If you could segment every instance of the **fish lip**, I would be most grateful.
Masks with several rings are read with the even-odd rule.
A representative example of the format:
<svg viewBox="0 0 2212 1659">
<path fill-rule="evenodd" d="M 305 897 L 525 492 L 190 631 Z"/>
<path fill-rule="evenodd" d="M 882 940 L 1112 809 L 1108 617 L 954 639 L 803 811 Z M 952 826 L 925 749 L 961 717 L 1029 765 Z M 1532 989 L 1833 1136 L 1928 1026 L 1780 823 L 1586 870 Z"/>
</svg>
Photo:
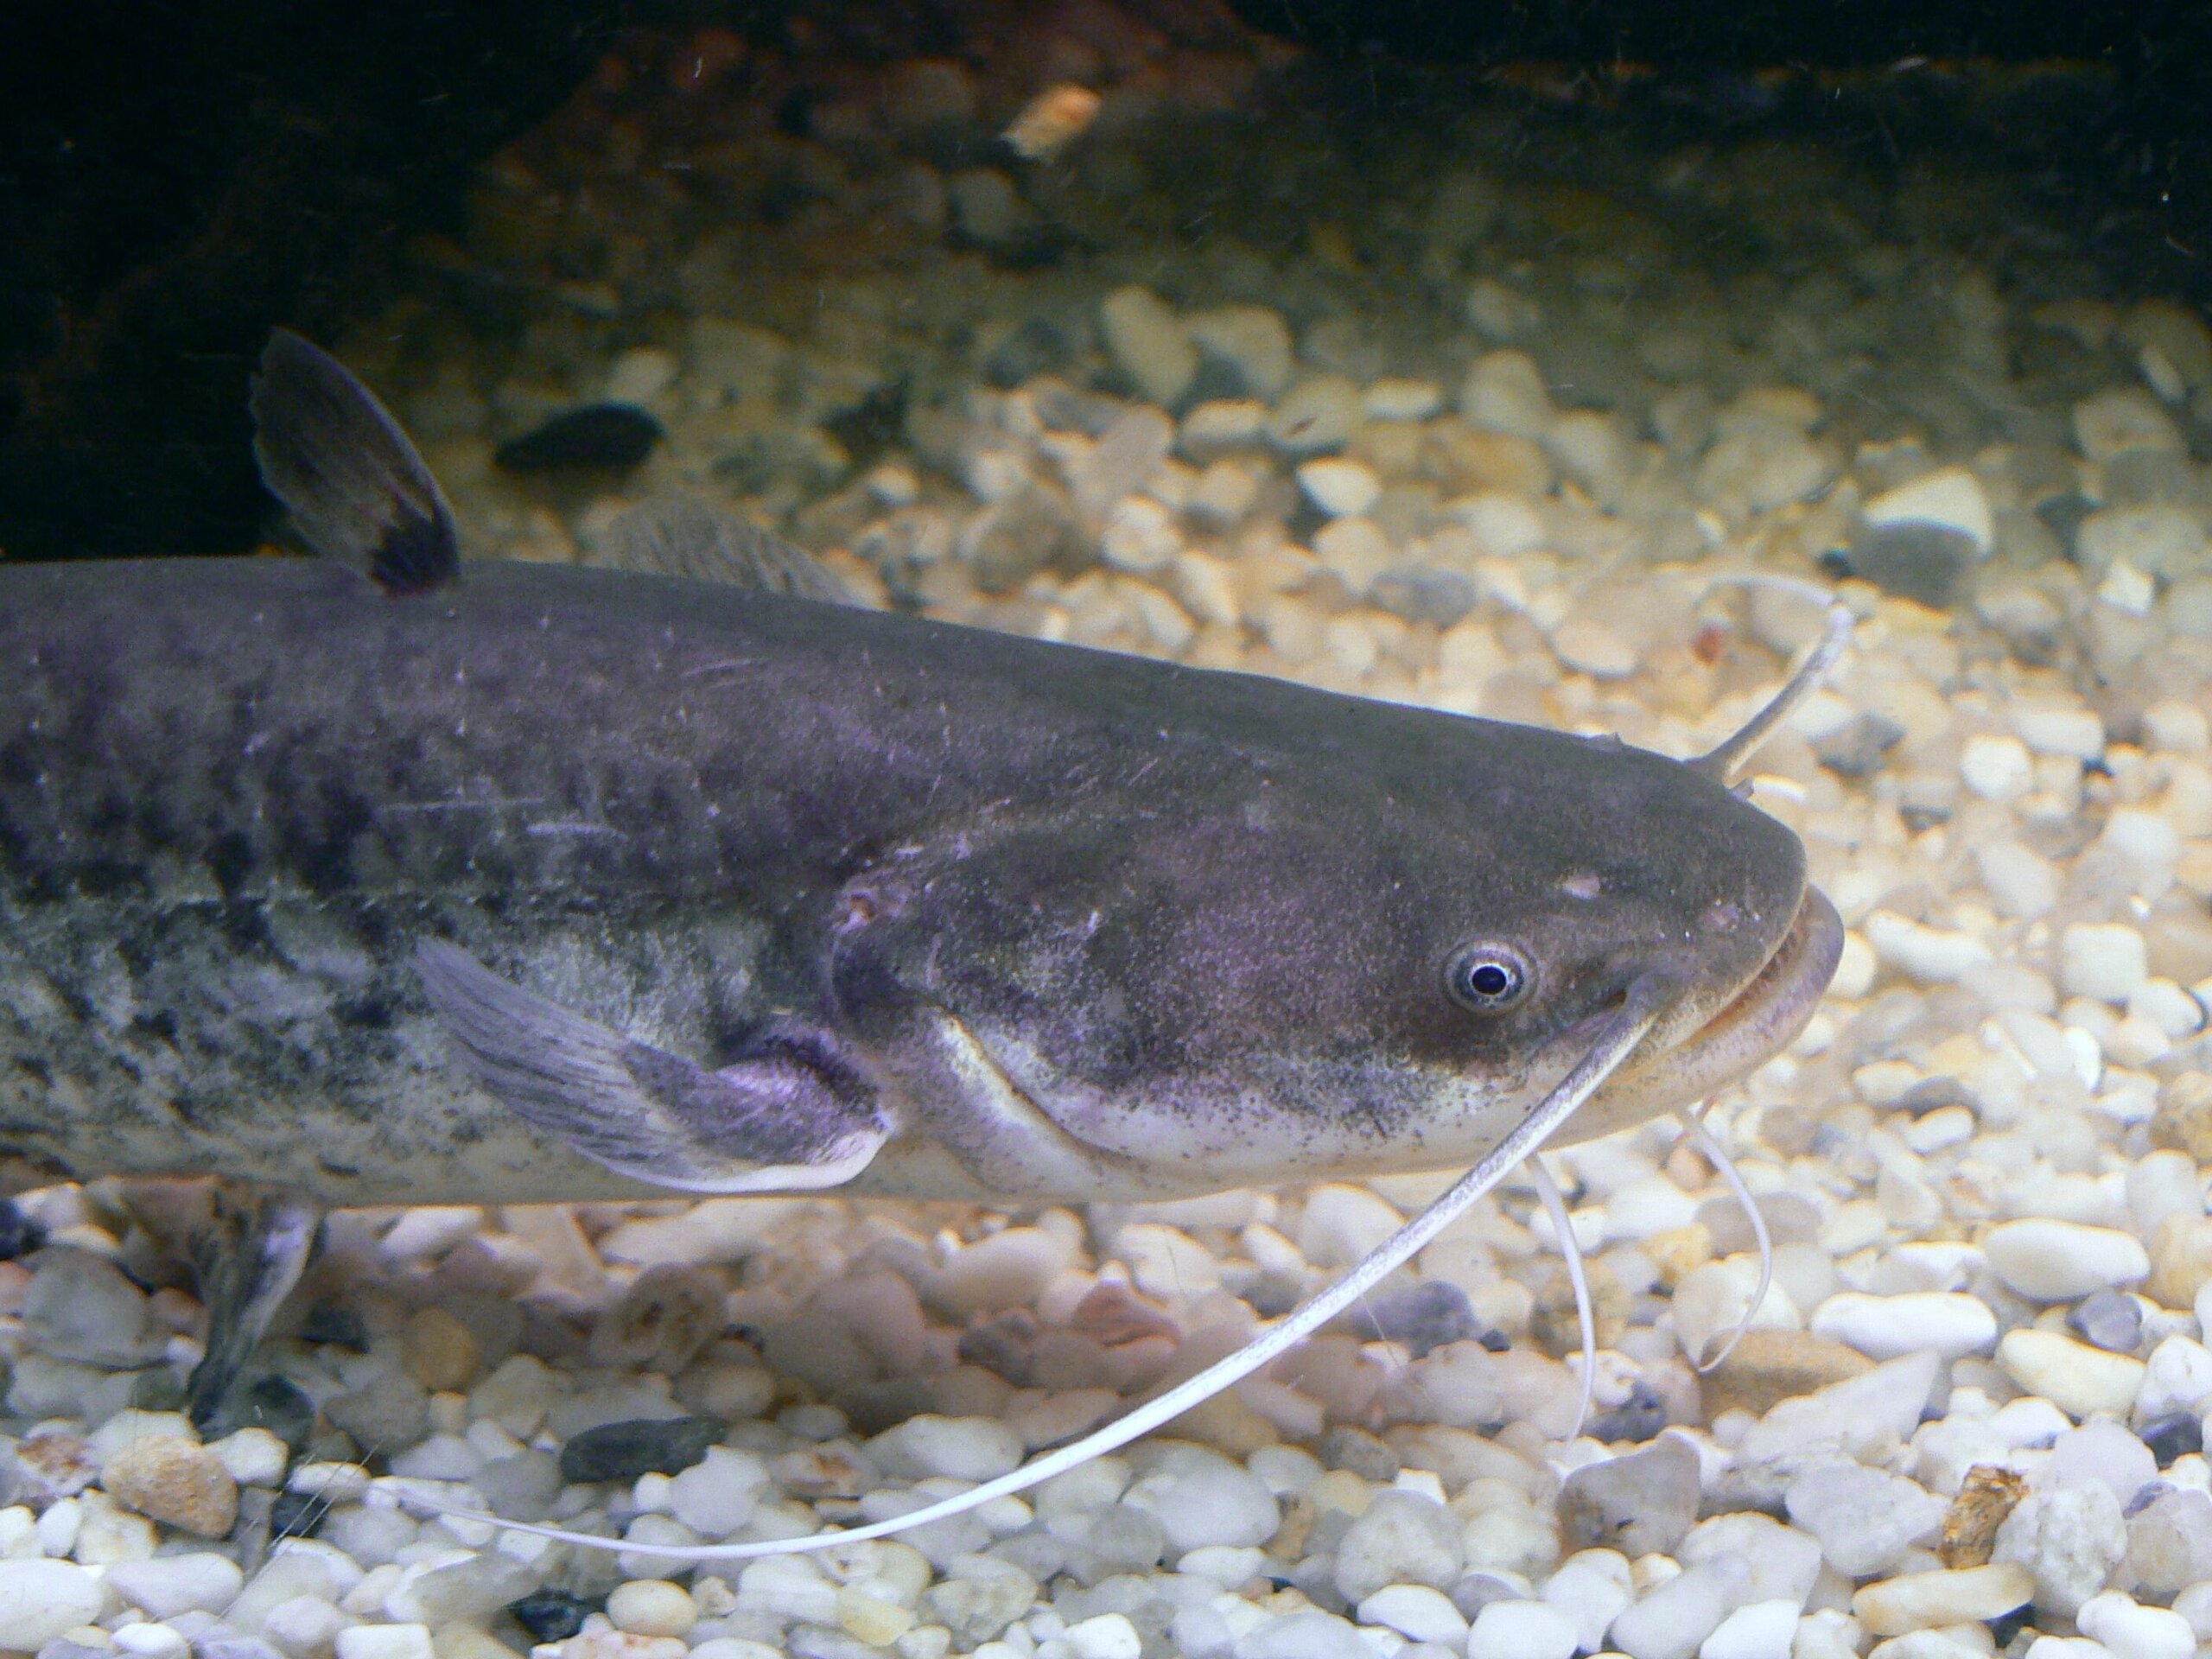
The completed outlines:
<svg viewBox="0 0 2212 1659">
<path fill-rule="evenodd" d="M 1598 1137 L 1704 1100 L 1745 1077 L 1788 1046 L 1808 1023 L 1835 971 L 1845 938 L 1843 925 L 1831 901 L 1809 883 L 1803 889 L 1790 925 L 1761 966 L 1726 1002 L 1681 1037 L 1635 1055 L 1573 1120 L 1561 1144 Z"/>
</svg>

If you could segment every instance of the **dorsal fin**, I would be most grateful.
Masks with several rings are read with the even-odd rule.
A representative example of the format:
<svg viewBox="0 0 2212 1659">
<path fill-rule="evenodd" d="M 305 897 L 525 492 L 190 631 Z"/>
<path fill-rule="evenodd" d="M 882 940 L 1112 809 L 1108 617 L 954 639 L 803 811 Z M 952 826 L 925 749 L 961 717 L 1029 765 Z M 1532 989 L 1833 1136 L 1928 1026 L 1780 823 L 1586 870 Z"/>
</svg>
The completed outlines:
<svg viewBox="0 0 2212 1659">
<path fill-rule="evenodd" d="M 305 541 L 318 555 L 359 563 L 386 593 L 396 596 L 423 592 L 458 581 L 461 563 L 454 515 L 436 480 L 397 422 L 359 380 L 337 360 L 297 334 L 280 328 L 271 334 L 250 396 L 257 458 L 265 486 L 288 509 Z"/>
<path fill-rule="evenodd" d="M 627 571 L 676 576 L 753 588 L 817 601 L 850 605 L 856 601 L 842 582 L 809 553 L 741 518 L 686 494 L 671 493 L 653 497 L 622 512 L 601 535 L 598 562 Z"/>
</svg>

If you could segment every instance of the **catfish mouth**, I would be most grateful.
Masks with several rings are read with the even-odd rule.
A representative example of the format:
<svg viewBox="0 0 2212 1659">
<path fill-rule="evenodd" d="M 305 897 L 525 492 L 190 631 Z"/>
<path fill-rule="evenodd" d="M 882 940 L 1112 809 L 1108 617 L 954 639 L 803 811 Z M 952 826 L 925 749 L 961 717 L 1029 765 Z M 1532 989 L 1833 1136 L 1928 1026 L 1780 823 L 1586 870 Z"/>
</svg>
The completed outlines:
<svg viewBox="0 0 2212 1659">
<path fill-rule="evenodd" d="M 1807 886 L 1791 925 L 1771 955 L 1736 995 L 1686 1037 L 1655 1053 L 1633 1058 L 1569 1122 L 1561 1144 L 1591 1139 L 1698 1103 L 1745 1076 L 1786 1047 L 1806 1027 L 1835 972 L 1843 943 L 1843 925 L 1832 904 L 1818 889 Z"/>
</svg>

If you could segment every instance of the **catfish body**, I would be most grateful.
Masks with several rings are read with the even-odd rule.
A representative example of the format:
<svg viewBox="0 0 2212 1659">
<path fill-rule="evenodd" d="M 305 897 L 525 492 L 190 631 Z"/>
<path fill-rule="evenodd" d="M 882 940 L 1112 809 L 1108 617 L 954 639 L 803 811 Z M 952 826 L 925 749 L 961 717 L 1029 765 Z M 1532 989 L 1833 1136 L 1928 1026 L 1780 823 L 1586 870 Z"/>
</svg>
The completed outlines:
<svg viewBox="0 0 2212 1659">
<path fill-rule="evenodd" d="M 884 1141 L 849 1189 L 1000 1200 L 1134 1196 L 1455 1162 L 1487 1146 L 1571 1063 L 1626 957 L 1679 964 L 1682 1034 L 1713 1015 L 1773 957 L 1804 899 L 1802 852 L 1786 830 L 1676 763 L 1608 743 L 721 586 L 569 568 L 474 563 L 460 585 L 396 599 L 334 563 L 259 559 L 0 568 L 0 1134 L 15 1183 L 111 1174 L 207 1173 L 289 1189 L 324 1205 L 575 1200 L 650 1193 L 478 1089 L 417 978 L 423 941 L 445 940 L 533 995 L 705 1068 L 770 1052 L 830 1077 Z M 1470 1013 L 1446 982 L 1467 938 L 1502 938 L 1544 983 L 1506 1018 Z M 746 1128 L 805 1153 L 806 1122 Z M 779 1142 L 744 1154 L 780 1167 Z"/>
</svg>

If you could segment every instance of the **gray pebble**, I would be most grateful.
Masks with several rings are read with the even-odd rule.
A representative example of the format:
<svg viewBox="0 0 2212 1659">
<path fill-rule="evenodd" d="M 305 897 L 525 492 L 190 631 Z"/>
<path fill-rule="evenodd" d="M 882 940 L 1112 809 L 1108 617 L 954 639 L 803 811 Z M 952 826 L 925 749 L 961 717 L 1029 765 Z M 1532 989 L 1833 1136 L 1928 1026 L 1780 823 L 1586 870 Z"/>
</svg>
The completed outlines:
<svg viewBox="0 0 2212 1659">
<path fill-rule="evenodd" d="M 1885 715 L 1864 712 L 1815 744 L 1815 753 L 1820 765 L 1840 776 L 1851 779 L 1867 777 L 1880 768 L 1888 752 L 1905 736 L 1904 727 Z"/>
<path fill-rule="evenodd" d="M 1696 1451 L 1677 1437 L 1662 1437 L 1643 1451 L 1573 1471 L 1562 1485 L 1557 1511 L 1568 1551 L 1593 1548 L 1617 1548 L 1632 1560 L 1649 1552 L 1671 1553 L 1696 1519 L 1700 1497 L 1700 1469 Z"/>
<path fill-rule="evenodd" d="M 2066 1325 L 2081 1340 L 2107 1351 L 2133 1354 L 2142 1337 L 2142 1311 L 2136 1299 L 2119 1290 L 2105 1288 L 2091 1294 L 2069 1313 Z"/>
<path fill-rule="evenodd" d="M 430 1423 L 428 1392 L 406 1374 L 397 1370 L 385 1372 L 362 1388 L 327 1402 L 323 1414 L 333 1426 L 345 1432 L 361 1446 L 389 1452 L 413 1446 L 429 1434 Z"/>
<path fill-rule="evenodd" d="M 702 1416 L 666 1420 L 638 1420 L 608 1424 L 579 1433 L 563 1447 L 558 1470 L 565 1481 L 580 1484 L 612 1479 L 633 1479 L 650 1471 L 673 1475 L 703 1460 L 708 1447 L 719 1440 L 724 1429 L 719 1421 Z"/>
<path fill-rule="evenodd" d="M 1341 1426 L 1326 1430 L 1315 1446 L 1316 1456 L 1330 1469 L 1346 1470 L 1377 1484 L 1387 1484 L 1394 1481 L 1400 1471 L 1400 1461 L 1391 1448 L 1374 1434 L 1355 1427 Z"/>
<path fill-rule="evenodd" d="M 1353 1605 L 1390 1583 L 1421 1584 L 1442 1589 L 1458 1579 L 1465 1562 L 1465 1545 L 1459 1523 L 1441 1503 L 1415 1492 L 1391 1491 L 1379 1493 L 1347 1530 L 1336 1554 L 1335 1582 L 1340 1593 Z"/>
</svg>

